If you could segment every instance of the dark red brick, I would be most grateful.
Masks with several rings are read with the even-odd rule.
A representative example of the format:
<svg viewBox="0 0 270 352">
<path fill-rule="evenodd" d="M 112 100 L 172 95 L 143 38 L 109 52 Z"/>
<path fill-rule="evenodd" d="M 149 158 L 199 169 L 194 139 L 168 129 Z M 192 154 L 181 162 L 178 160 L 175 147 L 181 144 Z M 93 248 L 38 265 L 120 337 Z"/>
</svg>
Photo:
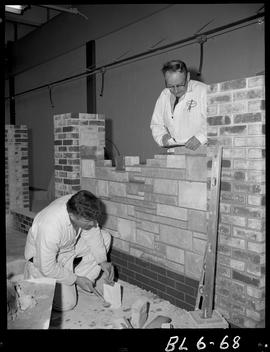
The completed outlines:
<svg viewBox="0 0 270 352">
<path fill-rule="evenodd" d="M 225 181 L 221 181 L 221 189 L 222 191 L 226 191 L 230 192 L 231 190 L 231 185 L 230 183 Z"/>
<path fill-rule="evenodd" d="M 229 116 L 215 116 L 211 117 L 208 117 L 207 119 L 208 125 L 212 126 L 221 125 L 227 125 L 231 123 L 231 120 Z"/>
<path fill-rule="evenodd" d="M 259 287 L 260 283 L 260 280 L 247 275 L 242 274 L 234 270 L 232 270 L 232 279 L 234 279 L 256 287 Z"/>
<path fill-rule="evenodd" d="M 234 123 L 248 123 L 261 121 L 261 113 L 245 113 L 243 114 L 239 114 L 235 115 L 234 119 Z"/>
<path fill-rule="evenodd" d="M 246 130 L 247 126 L 245 125 L 238 126 L 222 127 L 220 129 L 220 135 L 224 135 L 239 134 L 243 134 Z"/>
</svg>

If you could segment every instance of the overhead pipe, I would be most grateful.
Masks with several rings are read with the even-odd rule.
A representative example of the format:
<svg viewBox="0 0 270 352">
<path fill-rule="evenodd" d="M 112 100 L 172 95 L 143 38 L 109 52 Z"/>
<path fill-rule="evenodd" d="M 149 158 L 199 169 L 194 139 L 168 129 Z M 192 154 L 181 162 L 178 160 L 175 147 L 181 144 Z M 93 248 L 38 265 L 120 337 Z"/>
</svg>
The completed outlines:
<svg viewBox="0 0 270 352">
<path fill-rule="evenodd" d="M 14 97 L 22 95 L 40 89 L 50 86 L 65 82 L 80 77 L 92 75 L 103 70 L 120 64 L 126 62 L 145 56 L 149 55 L 155 52 L 162 50 L 188 42 L 194 40 L 198 40 L 198 37 L 207 36 L 214 33 L 245 23 L 263 17 L 265 12 L 258 14 L 233 22 L 229 24 L 225 25 L 203 32 L 198 35 L 194 35 L 178 41 L 159 47 L 131 56 L 121 60 L 114 61 L 108 64 L 100 66 L 79 74 L 75 75 L 56 81 L 49 83 L 15 94 Z M 11 97 L 6 97 L 7 100 Z"/>
<path fill-rule="evenodd" d="M 74 14 L 78 15 L 76 14 L 78 14 L 82 16 L 86 19 L 88 19 L 88 17 L 80 12 L 77 8 L 65 8 L 53 5 L 37 5 L 35 6 L 43 7 L 49 9 L 55 10 L 60 12 L 64 12 Z"/>
</svg>

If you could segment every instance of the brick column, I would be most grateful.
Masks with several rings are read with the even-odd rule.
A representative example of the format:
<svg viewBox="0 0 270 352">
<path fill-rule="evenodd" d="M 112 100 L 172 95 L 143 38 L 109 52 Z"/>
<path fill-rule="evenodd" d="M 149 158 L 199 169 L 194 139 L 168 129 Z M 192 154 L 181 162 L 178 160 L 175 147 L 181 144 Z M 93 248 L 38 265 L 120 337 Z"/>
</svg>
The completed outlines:
<svg viewBox="0 0 270 352">
<path fill-rule="evenodd" d="M 9 214 L 11 209 L 16 208 L 24 208 L 29 209 L 29 185 L 28 162 L 28 134 L 27 127 L 23 125 L 5 125 L 5 186 L 6 208 L 6 214 Z"/>
<path fill-rule="evenodd" d="M 209 86 L 208 105 L 208 123 L 209 151 L 213 145 L 219 144 L 223 145 L 219 231 L 218 255 L 216 289 L 216 307 L 228 321 L 238 326 L 251 328 L 264 326 L 265 304 L 264 298 L 265 292 L 265 133 L 264 88 L 264 75 L 219 83 Z"/>
<path fill-rule="evenodd" d="M 81 189 L 81 176 L 91 173 L 95 165 L 95 161 L 104 159 L 105 135 L 105 126 L 104 115 L 80 113 L 68 113 L 54 116 L 55 154 L 55 197 L 57 198 L 66 194 L 73 193 Z"/>
</svg>

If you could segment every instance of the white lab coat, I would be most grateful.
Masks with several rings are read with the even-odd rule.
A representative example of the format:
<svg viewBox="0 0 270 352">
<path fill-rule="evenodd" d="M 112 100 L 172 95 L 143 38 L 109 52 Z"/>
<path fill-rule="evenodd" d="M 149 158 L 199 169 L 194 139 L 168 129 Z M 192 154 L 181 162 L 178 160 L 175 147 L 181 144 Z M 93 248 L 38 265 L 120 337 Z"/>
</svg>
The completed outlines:
<svg viewBox="0 0 270 352">
<path fill-rule="evenodd" d="M 199 81 L 189 80 L 188 87 L 186 93 L 181 97 L 173 112 L 172 113 L 171 98 L 172 94 L 168 88 L 164 89 L 157 100 L 153 113 L 150 126 L 152 133 L 154 139 L 159 146 L 163 146 L 162 141 L 163 135 L 169 132 L 176 144 L 185 144 L 193 135 L 204 145 L 207 141 L 207 85 Z"/>
<path fill-rule="evenodd" d="M 111 236 L 106 232 L 97 227 L 90 230 L 79 230 L 77 234 L 70 221 L 66 207 L 66 203 L 72 195 L 70 194 L 57 199 L 36 215 L 31 228 L 29 230 L 26 242 L 25 251 L 25 260 L 33 259 L 33 263 L 29 262 L 26 264 L 25 276 L 36 278 L 41 276 L 55 278 L 56 282 L 67 285 L 74 285 L 77 275 L 86 276 L 92 281 L 98 276 L 101 269 L 98 264 L 107 260 L 107 253 L 111 240 Z M 73 262 L 75 257 L 82 257 L 82 260 L 77 267 L 73 271 Z"/>
</svg>

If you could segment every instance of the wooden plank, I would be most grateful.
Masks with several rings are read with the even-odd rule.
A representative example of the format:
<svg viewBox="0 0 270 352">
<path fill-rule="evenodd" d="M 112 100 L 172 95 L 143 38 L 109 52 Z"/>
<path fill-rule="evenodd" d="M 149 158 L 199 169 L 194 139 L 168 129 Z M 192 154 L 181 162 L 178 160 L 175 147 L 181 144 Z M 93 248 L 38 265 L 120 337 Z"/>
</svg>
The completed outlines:
<svg viewBox="0 0 270 352">
<path fill-rule="evenodd" d="M 211 186 L 210 195 L 209 213 L 208 228 L 208 242 L 206 248 L 205 273 L 205 281 L 203 291 L 202 314 L 203 318 L 211 318 L 213 311 L 214 286 L 215 282 L 216 262 L 217 239 L 218 231 L 219 200 L 220 196 L 220 181 L 221 169 L 222 147 L 218 146 L 214 153 L 212 160 Z"/>
</svg>

